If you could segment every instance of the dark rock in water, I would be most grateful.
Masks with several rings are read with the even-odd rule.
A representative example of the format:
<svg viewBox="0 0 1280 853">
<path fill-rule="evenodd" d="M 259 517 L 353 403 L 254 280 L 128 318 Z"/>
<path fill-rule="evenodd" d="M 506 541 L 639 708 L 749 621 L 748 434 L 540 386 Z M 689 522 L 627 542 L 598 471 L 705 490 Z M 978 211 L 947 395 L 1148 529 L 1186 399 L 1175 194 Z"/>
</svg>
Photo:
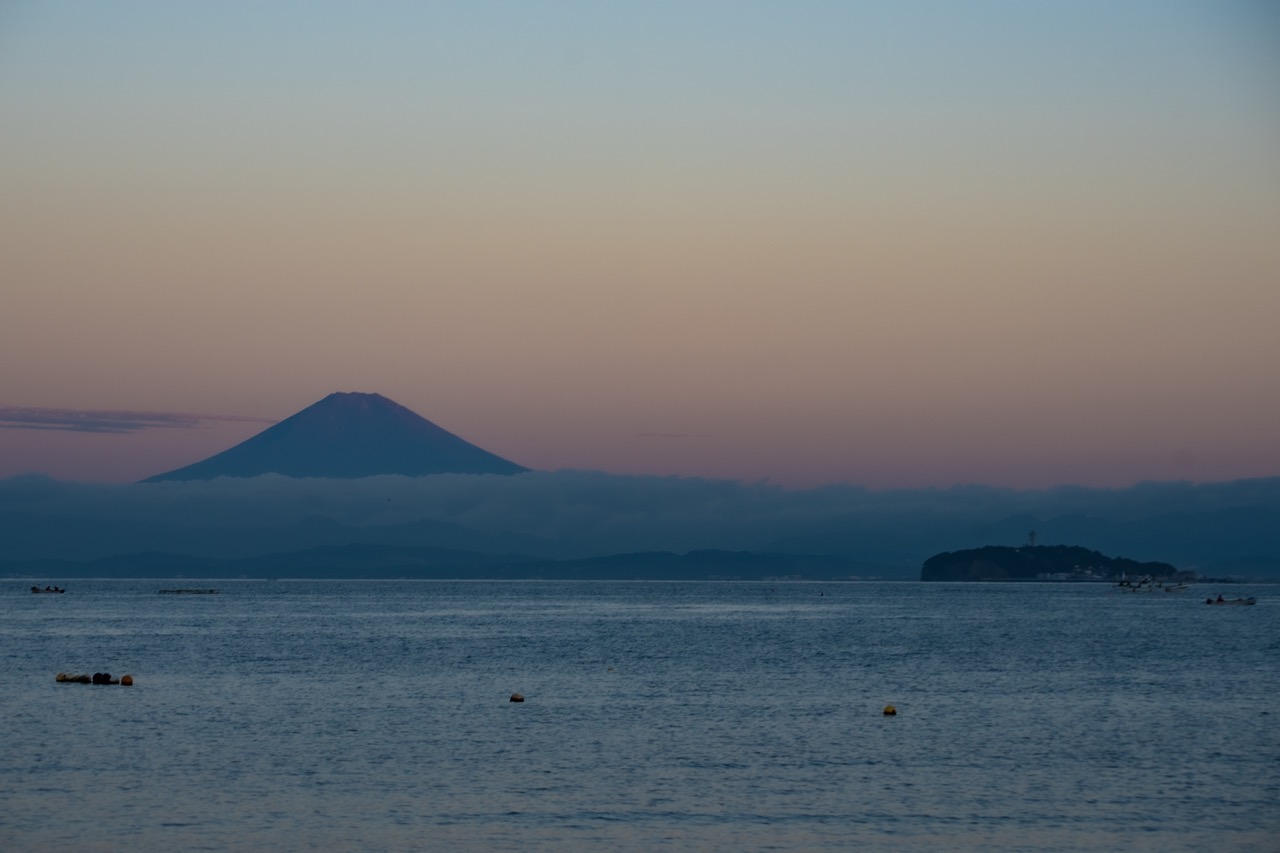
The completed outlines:
<svg viewBox="0 0 1280 853">
<path fill-rule="evenodd" d="M 928 581 L 1089 580 L 1099 581 L 1128 576 L 1170 577 L 1177 572 L 1175 566 L 1159 562 L 1140 562 L 1125 558 L 1114 558 L 1077 546 L 1028 546 L 1019 548 L 995 546 L 941 553 L 926 560 L 921 570 L 921 581 Z"/>
<path fill-rule="evenodd" d="M 301 478 L 359 478 L 386 474 L 412 476 L 448 473 L 511 475 L 529 470 L 469 443 L 380 394 L 334 393 L 240 444 L 197 463 L 149 478 L 143 482 L 174 480 L 205 480 L 223 477 L 249 478 L 269 473 Z"/>
<path fill-rule="evenodd" d="M 55 676 L 55 681 L 59 683 L 73 683 L 114 685 L 123 684 L 128 686 L 133 684 L 133 679 L 128 674 L 121 679 L 115 679 L 108 673 L 95 673 L 91 676 L 87 674 L 71 674 L 60 672 Z"/>
</svg>

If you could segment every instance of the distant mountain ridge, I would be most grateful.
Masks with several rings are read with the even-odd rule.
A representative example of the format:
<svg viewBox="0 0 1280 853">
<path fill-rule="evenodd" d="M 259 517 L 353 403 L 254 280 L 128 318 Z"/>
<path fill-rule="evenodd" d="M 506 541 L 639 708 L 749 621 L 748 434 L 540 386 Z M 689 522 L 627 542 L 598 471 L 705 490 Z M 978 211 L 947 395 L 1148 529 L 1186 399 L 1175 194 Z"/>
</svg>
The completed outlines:
<svg viewBox="0 0 1280 853">
<path fill-rule="evenodd" d="M 143 483 L 177 480 L 206 480 L 222 477 L 248 478 L 274 472 L 289 477 L 350 479 L 389 474 L 416 476 L 450 473 L 512 475 L 530 470 L 470 443 L 387 398 L 375 393 L 339 392 L 330 395 L 234 447 L 196 463 L 147 478 Z"/>
<path fill-rule="evenodd" d="M 884 577 L 906 581 L 907 576 L 891 567 L 868 565 L 834 557 L 717 550 L 693 551 L 681 554 L 669 552 L 622 553 L 577 560 L 544 559 L 522 553 L 485 553 L 434 547 L 406 547 L 353 543 L 232 559 L 222 559 L 161 552 L 119 554 L 86 561 L 42 559 L 0 563 L 0 576 L 79 578 L 123 577 L 134 578 L 341 579 L 441 579 L 464 580 L 496 579 L 583 580 L 848 580 L 860 577 Z"/>
</svg>

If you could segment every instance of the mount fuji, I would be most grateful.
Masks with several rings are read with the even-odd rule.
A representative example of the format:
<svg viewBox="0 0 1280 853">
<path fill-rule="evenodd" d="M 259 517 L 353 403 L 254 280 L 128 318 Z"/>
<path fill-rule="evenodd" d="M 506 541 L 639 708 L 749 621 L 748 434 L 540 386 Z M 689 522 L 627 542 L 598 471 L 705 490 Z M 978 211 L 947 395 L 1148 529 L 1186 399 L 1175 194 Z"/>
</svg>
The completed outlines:
<svg viewBox="0 0 1280 853">
<path fill-rule="evenodd" d="M 222 477 L 250 478 L 270 472 L 297 478 L 358 478 L 386 474 L 413 476 L 447 473 L 512 475 L 530 470 L 471 444 L 391 400 L 376 393 L 334 393 L 239 444 L 194 464 L 153 476 L 142 481 L 206 480 Z"/>
</svg>

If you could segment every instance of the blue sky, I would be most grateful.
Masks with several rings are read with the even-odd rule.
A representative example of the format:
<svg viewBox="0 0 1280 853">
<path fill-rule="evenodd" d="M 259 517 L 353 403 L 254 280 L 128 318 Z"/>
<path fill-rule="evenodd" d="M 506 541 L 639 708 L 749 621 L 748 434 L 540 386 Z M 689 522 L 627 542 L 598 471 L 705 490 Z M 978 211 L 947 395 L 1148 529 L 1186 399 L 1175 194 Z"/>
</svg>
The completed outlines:
<svg viewBox="0 0 1280 853">
<path fill-rule="evenodd" d="M 0 407 L 218 415 L 203 427 L 108 436 L 8 428 L 0 437 L 0 476 L 34 470 L 74 479 L 129 480 L 198 460 L 336 390 L 379 391 L 477 444 L 532 467 L 905 487 L 984 481 L 1013 487 L 1264 476 L 1280 471 L 1280 337 L 1280 14 L 1266 3 L 796 3 L 600 4 L 9 3 L 0 10 L 0 248 L 7 260 L 6 310 L 0 313 Z"/>
</svg>

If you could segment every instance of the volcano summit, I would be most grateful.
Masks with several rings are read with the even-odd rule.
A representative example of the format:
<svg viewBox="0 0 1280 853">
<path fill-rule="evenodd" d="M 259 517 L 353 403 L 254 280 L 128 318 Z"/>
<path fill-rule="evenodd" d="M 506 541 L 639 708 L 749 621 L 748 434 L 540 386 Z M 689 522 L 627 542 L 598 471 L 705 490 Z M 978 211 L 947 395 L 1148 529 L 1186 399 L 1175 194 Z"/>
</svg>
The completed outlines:
<svg viewBox="0 0 1280 853">
<path fill-rule="evenodd" d="M 378 393 L 334 393 L 234 447 L 191 465 L 151 477 L 143 481 L 206 480 L 221 477 L 247 478 L 269 473 L 301 478 L 356 478 L 386 474 L 413 476 L 446 473 L 511 475 L 529 470 L 467 442 Z"/>
</svg>

